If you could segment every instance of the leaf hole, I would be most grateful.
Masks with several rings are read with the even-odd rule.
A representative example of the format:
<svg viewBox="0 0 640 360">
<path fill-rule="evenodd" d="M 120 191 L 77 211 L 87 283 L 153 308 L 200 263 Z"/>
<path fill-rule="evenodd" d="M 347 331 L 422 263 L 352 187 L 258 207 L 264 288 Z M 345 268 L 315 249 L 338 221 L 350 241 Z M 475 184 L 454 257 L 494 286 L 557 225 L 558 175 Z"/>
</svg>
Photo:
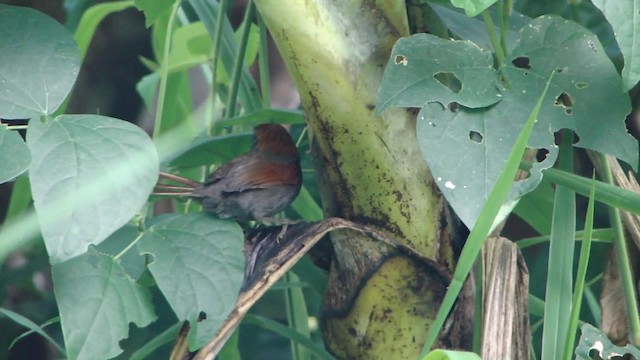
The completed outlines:
<svg viewBox="0 0 640 360">
<path fill-rule="evenodd" d="M 519 57 L 513 60 L 512 59 L 512 64 L 517 68 L 523 69 L 527 69 L 527 70 L 531 69 L 529 57 Z"/>
<path fill-rule="evenodd" d="M 471 130 L 469 133 L 469 139 L 474 142 L 477 143 L 482 143 L 483 139 L 483 135 L 478 132 Z"/>
<path fill-rule="evenodd" d="M 563 71 L 568 71 L 568 68 L 566 67 L 562 67 L 564 68 L 556 68 L 555 72 L 556 70 L 556 74 L 557 73 L 559 74 L 565 72 Z"/>
<path fill-rule="evenodd" d="M 572 108 L 574 104 L 574 102 L 572 98 L 568 93 L 564 92 L 563 92 L 556 98 L 555 103 L 554 101 L 555 106 L 559 106 L 563 107 L 565 112 L 568 116 L 572 114 Z"/>
<path fill-rule="evenodd" d="M 395 64 L 400 65 L 406 66 L 408 63 L 408 59 L 403 55 L 396 55 L 394 59 Z"/>
<path fill-rule="evenodd" d="M 459 79 L 454 73 L 450 72 L 439 72 L 435 74 L 434 73 L 433 78 L 446 87 L 454 93 L 459 93 L 462 87 L 461 81 Z"/>
<path fill-rule="evenodd" d="M 457 112 L 459 108 L 459 104 L 456 102 L 452 102 L 447 105 L 448 109 L 452 112 Z"/>
<path fill-rule="evenodd" d="M 536 161 L 539 163 L 541 163 L 546 160 L 549 154 L 549 152 L 547 149 L 541 148 L 543 149 L 539 149 L 536 154 Z"/>
<path fill-rule="evenodd" d="M 200 322 L 206 319 L 207 317 L 207 316 L 206 312 L 202 311 L 200 311 L 198 317 L 197 321 Z"/>
<path fill-rule="evenodd" d="M 574 84 L 577 89 L 583 89 L 587 87 L 588 87 L 588 83 L 586 82 L 578 82 Z"/>
</svg>

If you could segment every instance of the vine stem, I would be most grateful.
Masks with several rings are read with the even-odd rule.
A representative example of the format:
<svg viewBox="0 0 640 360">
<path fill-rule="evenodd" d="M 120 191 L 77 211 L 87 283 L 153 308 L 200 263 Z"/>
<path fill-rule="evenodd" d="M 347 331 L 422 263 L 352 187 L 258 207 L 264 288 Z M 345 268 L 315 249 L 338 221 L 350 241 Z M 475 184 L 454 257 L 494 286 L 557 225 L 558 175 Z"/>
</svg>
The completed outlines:
<svg viewBox="0 0 640 360">
<path fill-rule="evenodd" d="M 136 238 L 119 253 L 114 257 L 114 260 L 118 260 L 119 259 L 134 246 L 137 244 L 144 234 L 145 233 L 140 232 Z"/>
<path fill-rule="evenodd" d="M 505 51 L 501 45 L 500 40 L 495 30 L 495 25 L 488 10 L 482 11 L 482 16 L 487 29 L 487 31 L 494 49 L 498 63 L 498 68 L 502 67 L 505 57 Z"/>
</svg>

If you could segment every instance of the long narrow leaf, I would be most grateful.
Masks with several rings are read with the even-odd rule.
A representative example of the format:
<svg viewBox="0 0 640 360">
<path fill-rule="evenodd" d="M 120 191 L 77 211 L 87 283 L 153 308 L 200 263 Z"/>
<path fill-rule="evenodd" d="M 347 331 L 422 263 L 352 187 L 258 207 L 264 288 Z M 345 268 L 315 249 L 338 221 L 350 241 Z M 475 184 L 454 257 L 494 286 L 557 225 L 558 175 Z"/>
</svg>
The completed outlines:
<svg viewBox="0 0 640 360">
<path fill-rule="evenodd" d="M 240 81 L 239 95 L 240 101 L 247 112 L 254 112 L 262 108 L 262 105 L 257 87 L 253 79 L 247 69 L 243 69 Z M 204 0 L 190 0 L 189 2 L 204 25 L 212 38 L 215 37 L 216 26 L 215 21 L 220 8 L 217 2 L 211 2 Z M 220 59 L 227 70 L 232 69 L 237 51 L 237 44 L 233 30 L 229 21 L 225 17 L 221 42 L 221 46 Z"/>
<path fill-rule="evenodd" d="M 66 355 L 64 348 L 60 345 L 43 330 L 42 327 L 25 317 L 8 309 L 0 308 L 0 313 L 3 314 L 18 324 L 27 328 L 31 331 L 36 333 L 42 336 L 55 346 L 58 351 L 64 356 Z"/>
<path fill-rule="evenodd" d="M 551 360 L 562 359 L 569 321 L 572 299 L 572 277 L 573 259 L 575 244 L 576 199 L 575 192 L 565 186 L 557 186 L 552 219 L 552 224 L 549 253 L 548 272 L 546 287 L 544 319 L 541 360 Z M 560 148 L 560 154 L 559 159 L 560 167 L 567 171 L 571 171 L 573 167 L 573 158 L 572 143 L 573 133 L 569 130 L 565 130 Z"/>
<path fill-rule="evenodd" d="M 579 316 L 582 302 L 586 276 L 589 259 L 593 226 L 593 221 L 595 197 L 595 176 L 592 180 L 593 184 L 590 195 L 585 221 L 585 232 L 583 241 L 581 247 L 580 257 L 576 279 L 573 301 L 567 335 L 567 341 L 565 341 L 565 345 L 564 360 L 570 360 L 572 356 L 578 325 Z"/>
<path fill-rule="evenodd" d="M 640 194 L 611 185 L 600 181 L 595 181 L 595 199 L 608 205 L 640 216 Z M 565 171 L 550 168 L 543 171 L 544 177 L 548 180 L 555 184 L 565 186 L 582 195 L 588 196 L 591 188 L 591 180 Z"/>
<path fill-rule="evenodd" d="M 244 320 L 244 323 L 250 323 L 275 332 L 304 346 L 316 355 L 320 359 L 332 360 L 335 358 L 319 345 L 303 335 L 292 329 L 273 320 L 254 314 L 247 314 Z"/>
<path fill-rule="evenodd" d="M 517 139 L 505 165 L 494 186 L 472 230 L 462 251 L 449 288 L 434 321 L 429 328 L 424 346 L 420 356 L 424 357 L 432 347 L 466 279 L 499 211 L 506 198 L 525 151 L 537 117 L 553 76 L 552 72 L 547 82 L 545 88 L 534 107 L 529 117 Z"/>
</svg>

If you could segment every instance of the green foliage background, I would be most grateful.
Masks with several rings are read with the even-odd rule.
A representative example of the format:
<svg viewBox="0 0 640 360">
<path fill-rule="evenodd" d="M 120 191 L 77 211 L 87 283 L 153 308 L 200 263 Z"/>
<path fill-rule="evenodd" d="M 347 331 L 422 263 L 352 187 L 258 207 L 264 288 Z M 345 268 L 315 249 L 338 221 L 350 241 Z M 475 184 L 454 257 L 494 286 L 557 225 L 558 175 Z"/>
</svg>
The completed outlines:
<svg viewBox="0 0 640 360">
<path fill-rule="evenodd" d="M 226 15 L 228 1 L 133 1 L 99 3 L 67 1 L 67 28 L 33 9 L 0 5 L 0 169 L 0 182 L 15 181 L 8 213 L 0 229 L 0 264 L 19 253 L 28 259 L 18 270 L 5 266 L 0 274 L 1 296 L 11 287 L 31 295 L 31 301 L 18 309 L 2 305 L 1 312 L 10 322 L 44 337 L 57 348 L 57 356 L 75 359 L 165 357 L 182 320 L 193 322 L 188 346 L 194 350 L 206 343 L 232 308 L 243 277 L 242 231 L 237 224 L 203 215 L 195 203 L 176 203 L 176 214 L 154 216 L 149 198 L 160 168 L 202 179 L 214 164 L 223 163 L 250 147 L 250 129 L 255 124 L 274 121 L 290 125 L 304 159 L 305 185 L 286 216 L 311 221 L 323 217 L 301 111 L 270 108 L 266 31 L 252 3 L 247 7 L 245 21 L 234 30 Z M 634 47 L 640 14 L 636 1 L 547 1 L 466 1 L 411 2 L 408 10 L 422 13 L 431 21 L 411 24 L 416 28 L 427 26 L 431 32 L 400 39 L 391 52 L 376 104 L 377 113 L 389 107 L 417 107 L 418 145 L 441 191 L 471 232 L 451 289 L 439 316 L 442 321 L 497 215 L 499 220 L 520 218 L 541 236 L 520 241 L 532 275 L 530 307 L 535 358 L 552 359 L 588 356 L 587 348 L 603 335 L 587 326 L 576 348 L 571 340 L 576 333 L 577 319 L 599 326 L 600 310 L 596 300 L 606 251 L 614 241 L 621 259 L 629 256 L 619 250 L 624 243 L 617 209 L 640 214 L 640 196 L 604 183 L 596 183 L 573 174 L 573 146 L 615 156 L 635 171 L 638 165 L 638 144 L 625 127 L 625 118 L 637 108 L 636 84 L 640 78 L 640 59 Z M 64 115 L 66 103 L 97 25 L 109 14 L 134 7 L 142 11 L 152 32 L 153 59 L 140 59 L 151 71 L 136 87 L 149 110 L 157 103 L 155 123 L 151 137 L 136 125 L 98 114 Z M 306 258 L 257 305 L 223 353 L 222 358 L 292 357 L 297 359 L 332 358 L 324 349 L 316 324 L 327 275 Z M 636 293 L 630 265 L 621 260 L 632 345 L 621 351 L 637 352 L 640 336 Z M 211 89 L 202 106 L 193 106 L 189 73 L 195 68 Z M 609 221 L 582 215 L 575 203 L 575 192 L 587 196 L 608 205 L 596 207 L 596 215 L 611 213 Z M 37 292 L 30 277 L 50 264 L 53 292 Z M 525 148 L 546 149 L 547 159 L 519 164 Z M 434 351 L 425 358 L 473 359 L 476 355 Z M 517 166 L 529 169 L 529 178 L 511 185 Z M 593 250 L 579 255 L 574 238 L 589 244 L 593 236 Z M 568 283 L 585 292 L 585 306 L 581 308 Z M 561 131 L 565 140 L 576 134 L 580 141 L 557 144 L 553 134 Z M 260 87 L 247 70 L 254 62 L 260 70 Z M 248 348 L 252 336 L 262 346 L 256 351 Z M 578 263 L 582 266 L 582 277 L 573 277 Z M 29 119 L 29 126 L 19 125 L 13 119 Z M 202 323 L 196 320 L 202 311 L 208 316 Z M 17 131 L 26 129 L 26 143 Z"/>
</svg>

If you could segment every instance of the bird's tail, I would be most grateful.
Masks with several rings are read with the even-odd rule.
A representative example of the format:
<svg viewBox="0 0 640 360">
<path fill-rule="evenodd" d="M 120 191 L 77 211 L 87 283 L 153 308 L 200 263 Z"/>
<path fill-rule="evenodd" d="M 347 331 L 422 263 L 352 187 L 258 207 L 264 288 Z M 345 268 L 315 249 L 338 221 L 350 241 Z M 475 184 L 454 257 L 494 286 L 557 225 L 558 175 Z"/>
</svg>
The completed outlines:
<svg viewBox="0 0 640 360">
<path fill-rule="evenodd" d="M 158 183 L 155 187 L 152 195 L 163 196 L 192 196 L 194 189 L 198 187 L 201 184 L 199 183 L 183 177 L 167 173 L 160 172 L 160 178 Z M 163 180 L 172 181 L 181 185 L 174 185 L 159 183 Z"/>
</svg>

